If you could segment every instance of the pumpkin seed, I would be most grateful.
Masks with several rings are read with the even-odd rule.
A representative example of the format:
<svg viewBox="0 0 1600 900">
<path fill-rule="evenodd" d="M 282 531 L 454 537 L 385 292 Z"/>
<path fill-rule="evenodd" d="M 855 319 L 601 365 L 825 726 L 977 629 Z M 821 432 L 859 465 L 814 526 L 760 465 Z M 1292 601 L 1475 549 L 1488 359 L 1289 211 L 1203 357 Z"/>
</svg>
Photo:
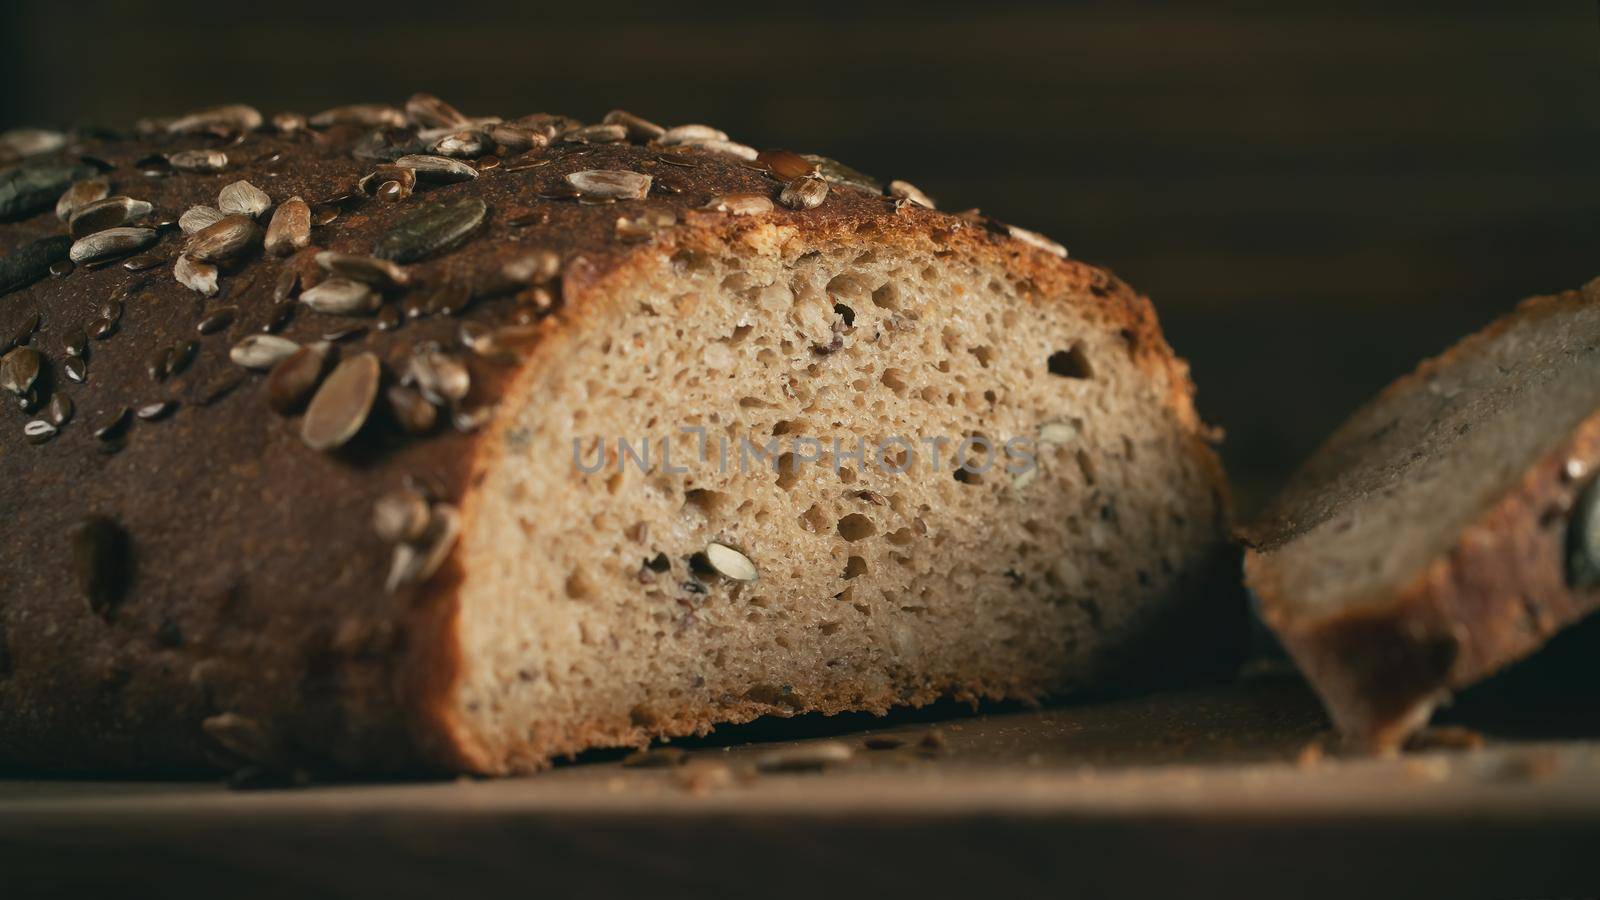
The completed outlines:
<svg viewBox="0 0 1600 900">
<path fill-rule="evenodd" d="M 302 423 L 301 434 L 303 441 L 314 450 L 324 451 L 335 449 L 347 443 L 367 422 L 381 379 L 381 367 L 377 357 L 369 352 L 341 362 L 324 381 L 311 400 Z"/>
<path fill-rule="evenodd" d="M 126 593 L 131 569 L 127 534 L 117 522 L 105 516 L 91 516 L 74 527 L 71 538 L 75 571 L 80 592 L 93 612 L 107 618 Z"/>
<path fill-rule="evenodd" d="M 0 172 L 0 221 L 24 218 L 51 207 L 75 181 L 95 176 L 95 170 L 85 165 L 75 164 L 25 163 Z"/>
<path fill-rule="evenodd" d="M 265 234 L 264 245 L 267 252 L 280 256 L 285 256 L 310 245 L 311 212 L 308 204 L 298 195 L 282 203 L 273 214 Z"/>
<path fill-rule="evenodd" d="M 407 216 L 385 233 L 375 242 L 373 256 L 402 263 L 411 262 L 437 252 L 457 246 L 482 224 L 489 209 L 482 200 L 475 198 L 463 198 L 458 200 L 425 207 Z"/>
<path fill-rule="evenodd" d="M 73 242 L 68 236 L 51 236 L 31 242 L 0 259 L 0 296 L 18 289 L 47 276 L 53 264 L 67 259 Z"/>
<path fill-rule="evenodd" d="M 279 336 L 267 334 L 252 334 L 242 339 L 231 348 L 229 355 L 231 362 L 248 369 L 263 370 L 272 368 L 301 349 L 299 345 L 293 341 Z"/>
</svg>

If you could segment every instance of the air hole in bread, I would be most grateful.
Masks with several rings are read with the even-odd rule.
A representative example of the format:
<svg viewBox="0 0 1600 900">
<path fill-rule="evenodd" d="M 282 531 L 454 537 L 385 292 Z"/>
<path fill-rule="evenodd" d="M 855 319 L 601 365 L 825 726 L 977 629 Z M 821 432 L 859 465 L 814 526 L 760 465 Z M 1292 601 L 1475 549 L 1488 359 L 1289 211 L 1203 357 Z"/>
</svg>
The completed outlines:
<svg viewBox="0 0 1600 900">
<path fill-rule="evenodd" d="M 1088 358 L 1081 345 L 1074 345 L 1070 349 L 1058 351 L 1050 355 L 1047 366 L 1049 373 L 1056 376 L 1073 379 L 1089 379 L 1093 377 L 1092 369 Z"/>
</svg>

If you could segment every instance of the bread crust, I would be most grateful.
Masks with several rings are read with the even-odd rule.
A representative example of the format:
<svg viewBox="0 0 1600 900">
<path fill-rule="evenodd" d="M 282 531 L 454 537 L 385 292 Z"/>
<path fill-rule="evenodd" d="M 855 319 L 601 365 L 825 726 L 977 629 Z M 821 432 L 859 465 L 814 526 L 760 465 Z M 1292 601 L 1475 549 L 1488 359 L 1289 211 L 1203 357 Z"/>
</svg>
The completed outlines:
<svg viewBox="0 0 1600 900">
<path fill-rule="evenodd" d="M 1112 275 L 1013 240 L 986 220 L 934 212 L 837 183 L 815 209 L 740 217 L 703 209 L 710 197 L 745 192 L 776 198 L 783 182 L 728 154 L 689 149 L 665 163 L 657 146 L 556 144 L 462 183 L 428 187 L 398 204 L 360 196 L 339 202 L 340 218 L 313 231 L 312 246 L 283 259 L 256 251 L 223 271 L 223 295 L 208 301 L 172 279 L 171 263 L 138 273 L 115 264 L 47 278 L 0 298 L 0 335 L 9 335 L 37 312 L 42 325 L 30 342 L 48 358 L 43 385 L 72 395 L 77 413 L 55 438 L 37 447 L 25 441 L 14 405 L 0 434 L 0 508 L 8 534 L 0 556 L 0 767 L 67 772 L 177 772 L 291 765 L 368 773 L 491 769 L 453 721 L 451 693 L 459 672 L 455 593 L 464 575 L 454 557 L 420 587 L 384 590 L 391 549 L 371 528 L 372 502 L 410 478 L 463 509 L 470 528 L 476 480 L 499 452 L 499 424 L 414 438 L 376 423 L 335 454 L 313 451 L 298 438 L 299 419 L 270 412 L 259 375 L 241 375 L 228 348 L 271 316 L 274 284 L 284 268 L 315 279 L 317 249 L 364 254 L 398 218 L 432 199 L 479 198 L 492 212 L 464 246 L 411 265 L 418 286 L 431 287 L 484 272 L 516 250 L 547 247 L 564 261 L 558 302 L 512 365 L 470 359 L 474 400 L 516 399 L 529 370 L 559 357 L 562 336 L 594 327 L 611 283 L 689 241 L 731 242 L 750 229 L 782 226 L 802 241 L 846 234 L 863 241 L 918 241 L 937 231 L 964 248 L 999 260 L 1035 286 L 1040 299 L 1072 296 L 1097 305 L 1126 332 L 1133 358 L 1168 385 L 1165 401 L 1226 500 L 1221 470 L 1193 407 L 1187 367 L 1167 346 L 1150 303 Z M 253 131 L 232 143 L 192 132 L 154 138 L 76 137 L 59 157 L 91 156 L 107 167 L 114 191 L 152 202 L 156 218 L 174 219 L 191 205 L 214 205 L 221 186 L 247 179 L 279 203 L 298 195 L 315 204 L 345 194 L 380 162 L 352 156 L 370 129 L 338 124 L 319 131 Z M 424 315 L 390 332 L 301 309 L 281 334 L 304 343 L 345 322 L 369 328 L 338 343 L 343 357 L 371 350 L 394 372 L 419 342 L 454 344 L 463 321 L 503 326 L 517 313 L 515 296 L 478 299 L 457 315 Z M 673 188 L 643 203 L 673 213 L 679 224 L 644 244 L 617 240 L 616 218 L 641 204 L 585 205 L 552 196 L 567 171 L 619 168 L 650 173 Z M 94 612 L 75 587 L 70 533 L 90 514 L 113 517 L 130 537 L 134 572 L 124 595 L 104 613 Z M 114 334 L 90 345 L 86 384 L 62 378 L 62 340 L 94 319 L 101 302 L 117 296 L 125 308 Z M 148 155 L 216 146 L 233 160 L 223 173 L 144 176 Z M 108 414 L 161 399 L 179 400 L 178 411 L 159 422 L 135 421 L 115 454 L 91 433 Z M 61 230 L 61 223 L 45 211 L 0 227 L 0 255 Z M 145 373 L 152 351 L 193 340 L 199 347 L 187 369 L 161 381 Z M 237 322 L 219 335 L 196 334 L 200 313 L 236 305 Z M 183 235 L 164 231 L 155 250 L 177 251 Z M 1012 685 L 994 685 L 974 694 L 1015 696 Z M 252 737 L 229 740 L 219 715 Z M 680 730 L 704 729 L 701 717 L 689 717 Z"/>
<path fill-rule="evenodd" d="M 1358 746 L 1385 752 L 1398 748 L 1452 693 L 1479 681 L 1538 649 L 1555 633 L 1600 607 L 1600 591 L 1574 589 L 1566 579 L 1569 514 L 1600 464 L 1600 411 L 1595 411 L 1531 466 L 1459 534 L 1449 549 L 1388 595 L 1370 598 L 1350 611 L 1308 620 L 1286 608 L 1290 598 L 1270 553 L 1321 520 L 1289 520 L 1295 488 L 1288 489 L 1261 523 L 1246 532 L 1245 576 L 1266 620 L 1318 692 L 1341 731 Z M 1600 282 L 1593 282 L 1580 291 L 1535 298 L 1385 388 L 1372 403 L 1420 386 L 1425 379 L 1523 318 L 1550 315 L 1564 304 L 1594 302 Z M 1342 429 L 1306 464 L 1309 471 L 1338 440 Z"/>
</svg>

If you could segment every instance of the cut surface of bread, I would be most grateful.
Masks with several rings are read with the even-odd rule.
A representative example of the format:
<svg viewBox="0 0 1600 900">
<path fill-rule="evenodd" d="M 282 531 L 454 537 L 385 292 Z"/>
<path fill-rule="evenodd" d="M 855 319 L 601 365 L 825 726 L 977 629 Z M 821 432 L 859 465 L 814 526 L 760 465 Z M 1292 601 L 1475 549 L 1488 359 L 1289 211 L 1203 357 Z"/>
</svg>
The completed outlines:
<svg viewBox="0 0 1600 900">
<path fill-rule="evenodd" d="M 226 106 L 145 127 L 142 136 L 67 135 L 57 149 L 4 171 L 0 329 L 22 407 L 0 433 L 0 498 L 11 530 L 0 552 L 0 766 L 92 772 L 301 767 L 338 772 L 527 772 L 592 747 L 631 746 L 765 715 L 885 710 L 947 697 L 1027 699 L 1088 686 L 1113 687 L 1231 658 L 1239 632 L 1223 474 L 1193 407 L 1187 369 L 1164 342 L 1149 301 L 1044 239 L 977 214 L 939 213 L 910 185 L 879 185 L 827 158 L 756 152 L 703 125 L 666 130 L 621 112 L 594 126 L 549 114 L 477 121 L 423 96 L 399 110 L 379 103 L 264 121 L 250 107 Z M 93 239 L 74 245 L 46 187 L 71 221 L 74 203 L 114 190 L 129 196 L 71 226 Z M 95 238 L 95 226 L 130 216 L 133 230 Z"/>
<path fill-rule="evenodd" d="M 1600 596 L 1569 584 L 1567 569 L 1572 510 L 1595 469 L 1600 420 L 1600 281 L 1578 290 L 1533 300 L 1393 384 L 1344 423 L 1294 477 L 1247 536 L 1254 546 L 1247 556 L 1247 575 L 1266 619 L 1317 687 L 1341 728 L 1364 743 L 1390 748 L 1423 723 L 1450 691 L 1470 684 L 1538 647 L 1550 634 L 1591 610 Z"/>
<path fill-rule="evenodd" d="M 1173 389 L 1170 372 L 1141 370 L 1121 323 L 1093 306 L 1040 295 L 1011 269 L 955 243 L 897 235 L 864 242 L 852 233 L 807 238 L 763 228 L 734 240 L 654 255 L 596 305 L 593 324 L 526 371 L 512 395 L 528 399 L 501 423 L 501 448 L 465 512 L 459 616 L 464 674 L 456 695 L 461 725 L 490 768 L 521 768 L 593 744 L 626 744 L 774 712 L 876 710 L 948 696 L 1032 698 L 1093 683 L 1118 656 L 1196 601 L 1195 567 L 1215 552 L 1220 505 L 1209 460 L 1195 452 L 1188 427 L 1160 400 Z M 753 577 L 719 571 L 706 551 L 719 543 L 750 559 Z"/>
</svg>

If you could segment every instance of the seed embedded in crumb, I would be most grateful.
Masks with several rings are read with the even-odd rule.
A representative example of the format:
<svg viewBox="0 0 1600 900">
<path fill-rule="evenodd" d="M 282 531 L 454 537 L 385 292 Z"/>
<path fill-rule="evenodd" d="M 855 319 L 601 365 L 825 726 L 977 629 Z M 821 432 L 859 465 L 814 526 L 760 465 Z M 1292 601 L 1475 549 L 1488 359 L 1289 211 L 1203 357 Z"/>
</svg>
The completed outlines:
<svg viewBox="0 0 1600 900">
<path fill-rule="evenodd" d="M 758 576 L 758 571 L 754 563 L 744 554 L 728 545 L 717 542 L 710 542 L 705 551 L 706 558 L 712 568 L 725 577 L 740 581 L 755 581 Z"/>
</svg>

